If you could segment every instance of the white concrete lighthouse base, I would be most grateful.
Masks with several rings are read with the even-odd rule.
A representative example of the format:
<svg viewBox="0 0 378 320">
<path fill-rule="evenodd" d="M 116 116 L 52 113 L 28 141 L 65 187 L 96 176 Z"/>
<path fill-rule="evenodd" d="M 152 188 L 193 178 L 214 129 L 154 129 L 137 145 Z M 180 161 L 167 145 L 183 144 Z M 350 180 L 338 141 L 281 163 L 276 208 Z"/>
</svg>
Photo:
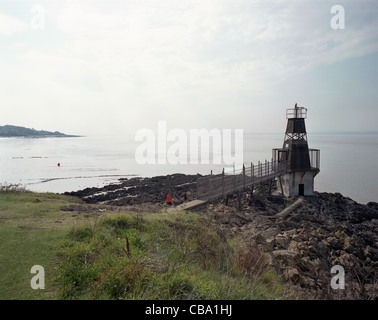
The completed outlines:
<svg viewBox="0 0 378 320">
<path fill-rule="evenodd" d="M 281 176 L 282 185 L 282 189 L 285 196 L 297 196 L 301 195 L 305 196 L 309 195 L 314 195 L 314 178 L 319 171 L 312 170 L 310 171 L 297 171 Z M 279 191 L 281 191 L 280 179 L 277 179 L 277 186 Z"/>
</svg>

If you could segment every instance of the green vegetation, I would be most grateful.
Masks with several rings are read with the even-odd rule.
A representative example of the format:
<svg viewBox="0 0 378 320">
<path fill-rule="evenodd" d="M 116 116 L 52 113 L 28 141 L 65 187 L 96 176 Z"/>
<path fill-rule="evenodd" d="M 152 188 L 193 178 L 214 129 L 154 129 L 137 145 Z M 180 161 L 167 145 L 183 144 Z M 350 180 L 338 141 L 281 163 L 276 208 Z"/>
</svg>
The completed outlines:
<svg viewBox="0 0 378 320">
<path fill-rule="evenodd" d="M 85 223 L 85 217 L 72 217 L 72 212 L 68 213 L 60 211 L 61 207 L 77 202 L 75 198 L 64 197 L 52 194 L 37 194 L 29 192 L 23 192 L 18 187 L 6 187 L 0 188 L 0 299 L 56 299 L 56 284 L 51 280 L 58 275 L 58 262 L 54 253 L 62 240 L 73 226 L 79 223 Z M 33 275 L 29 272 L 33 265 L 41 265 L 45 267 L 46 285 L 46 290 L 31 290 L 30 281 Z"/>
<path fill-rule="evenodd" d="M 204 215 L 184 212 L 168 213 L 164 212 L 143 214 L 116 212 L 119 208 L 106 208 L 96 205 L 83 205 L 78 199 L 52 194 L 40 194 L 9 190 L 0 190 L 0 299 L 220 299 L 285 299 L 289 297 L 287 289 L 273 270 L 269 270 L 264 254 L 255 247 L 243 244 L 239 241 L 227 239 L 214 221 Z M 33 276 L 30 272 L 32 265 L 42 265 L 45 270 L 45 290 L 32 290 L 29 283 Z"/>
</svg>

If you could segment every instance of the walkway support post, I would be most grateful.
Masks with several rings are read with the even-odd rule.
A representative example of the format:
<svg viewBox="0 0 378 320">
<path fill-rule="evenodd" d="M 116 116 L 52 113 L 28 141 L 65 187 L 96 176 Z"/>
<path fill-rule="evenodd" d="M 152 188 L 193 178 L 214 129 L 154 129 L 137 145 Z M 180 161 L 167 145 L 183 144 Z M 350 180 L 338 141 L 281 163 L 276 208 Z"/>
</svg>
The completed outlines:
<svg viewBox="0 0 378 320">
<path fill-rule="evenodd" d="M 243 188 L 245 189 L 246 184 L 245 181 L 245 166 L 243 163 Z"/>
<path fill-rule="evenodd" d="M 199 175 L 197 172 L 196 183 L 196 199 L 200 198 L 199 197 L 199 193 L 198 190 L 199 192 L 198 185 Z"/>
<path fill-rule="evenodd" d="M 239 211 L 242 211 L 241 195 L 241 193 L 239 190 L 237 194 L 238 199 Z"/>
<path fill-rule="evenodd" d="M 251 163 L 251 180 L 252 186 L 254 183 L 254 166 L 252 162 Z"/>
<path fill-rule="evenodd" d="M 252 185 L 251 188 L 250 196 L 249 205 L 252 205 L 252 201 L 254 189 L 254 185 Z"/>
<path fill-rule="evenodd" d="M 265 191 L 263 184 L 262 177 L 263 176 L 262 173 L 262 163 L 260 163 L 260 184 L 264 198 L 266 196 Z M 266 160 L 265 162 L 265 171 L 266 169 Z"/>
<path fill-rule="evenodd" d="M 211 198 L 211 194 L 212 190 L 211 192 L 212 188 L 212 180 L 213 172 L 211 169 L 211 173 L 209 177 L 209 195 Z"/>
<path fill-rule="evenodd" d="M 224 169 L 223 167 L 222 174 L 222 197 L 224 194 Z"/>
<path fill-rule="evenodd" d="M 236 189 L 236 178 L 235 165 L 233 165 L 233 177 L 234 187 L 233 191 L 237 190 Z"/>
<path fill-rule="evenodd" d="M 272 194 L 271 193 L 271 188 L 273 180 L 274 179 L 270 179 L 269 182 L 269 184 L 268 195 Z"/>
<path fill-rule="evenodd" d="M 284 193 L 282 183 L 281 175 L 278 176 L 280 182 L 281 192 L 281 193 L 284 198 Z"/>
</svg>

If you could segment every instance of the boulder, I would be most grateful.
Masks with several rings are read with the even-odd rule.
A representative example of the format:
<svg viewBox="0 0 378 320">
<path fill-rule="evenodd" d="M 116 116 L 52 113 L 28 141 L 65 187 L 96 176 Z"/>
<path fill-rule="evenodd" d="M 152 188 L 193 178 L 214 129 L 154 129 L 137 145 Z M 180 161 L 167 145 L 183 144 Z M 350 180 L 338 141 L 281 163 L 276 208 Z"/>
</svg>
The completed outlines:
<svg viewBox="0 0 378 320">
<path fill-rule="evenodd" d="M 299 272 L 296 268 L 289 268 L 287 271 L 286 275 L 287 279 L 289 279 L 292 283 L 296 284 L 301 282 L 301 276 Z"/>
</svg>

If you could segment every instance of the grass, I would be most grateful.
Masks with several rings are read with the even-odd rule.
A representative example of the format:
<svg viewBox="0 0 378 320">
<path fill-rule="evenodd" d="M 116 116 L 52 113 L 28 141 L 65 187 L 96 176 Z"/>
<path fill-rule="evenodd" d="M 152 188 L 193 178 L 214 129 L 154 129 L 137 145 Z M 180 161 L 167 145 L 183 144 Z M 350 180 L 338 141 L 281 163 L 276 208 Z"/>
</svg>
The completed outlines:
<svg viewBox="0 0 378 320">
<path fill-rule="evenodd" d="M 76 199 L 52 194 L 39 194 L 28 192 L 22 192 L 10 190 L 0 190 L 0 299 L 55 299 L 57 295 L 57 284 L 52 280 L 58 276 L 58 268 L 59 262 L 56 258 L 54 252 L 72 227 L 76 225 L 85 223 L 86 218 L 82 216 L 76 216 L 71 212 L 63 212 L 59 208 L 78 202 Z M 46 290 L 33 290 L 30 286 L 30 281 L 33 276 L 30 272 L 33 265 L 41 265 L 45 268 Z"/>
<path fill-rule="evenodd" d="M 286 299 L 291 296 L 276 273 L 270 269 L 263 253 L 255 246 L 226 238 L 215 222 L 205 215 L 185 212 L 167 213 L 141 213 L 113 212 L 109 207 L 106 213 L 100 212 L 100 207 L 92 204 L 90 213 L 60 210 L 64 208 L 81 205 L 78 199 L 64 196 L 7 190 L 0 192 L 0 299 L 169 299 Z M 42 265 L 45 270 L 45 290 L 32 290 L 29 282 L 33 276 L 30 272 L 32 265 Z"/>
</svg>

